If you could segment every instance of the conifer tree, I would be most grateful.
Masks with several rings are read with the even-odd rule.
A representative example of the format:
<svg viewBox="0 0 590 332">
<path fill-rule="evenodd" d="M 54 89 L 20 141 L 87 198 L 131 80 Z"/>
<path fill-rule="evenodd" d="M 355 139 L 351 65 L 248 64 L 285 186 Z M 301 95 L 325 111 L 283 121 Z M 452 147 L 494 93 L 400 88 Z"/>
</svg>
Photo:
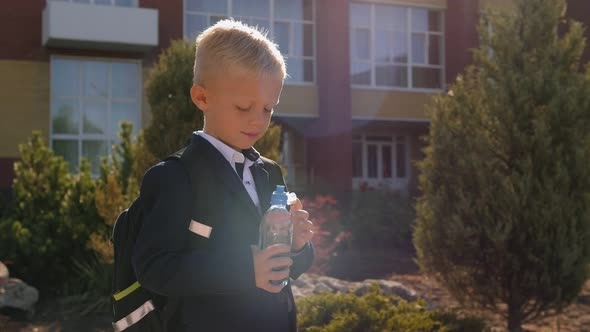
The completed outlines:
<svg viewBox="0 0 590 332">
<path fill-rule="evenodd" d="M 458 298 L 499 312 L 500 304 L 506 304 L 507 327 L 511 331 L 522 331 L 522 323 L 549 309 L 561 310 L 575 299 L 588 275 L 590 253 L 590 73 L 582 71 L 581 56 L 585 45 L 582 24 L 565 19 L 566 6 L 564 0 L 516 0 L 513 14 L 487 12 L 486 17 L 490 25 L 480 25 L 481 47 L 474 52 L 474 64 L 452 85 L 450 93 L 435 98 L 425 160 L 420 163 L 422 196 L 417 207 L 417 224 L 414 239 L 421 268 L 448 288 Z"/>
</svg>

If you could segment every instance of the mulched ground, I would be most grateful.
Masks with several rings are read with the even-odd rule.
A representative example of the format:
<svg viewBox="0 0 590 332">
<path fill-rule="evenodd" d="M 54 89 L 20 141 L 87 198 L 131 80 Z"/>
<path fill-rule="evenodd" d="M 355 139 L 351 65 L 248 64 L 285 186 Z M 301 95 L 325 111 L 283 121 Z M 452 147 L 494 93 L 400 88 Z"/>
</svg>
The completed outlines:
<svg viewBox="0 0 590 332">
<path fill-rule="evenodd" d="M 333 259 L 338 264 L 336 277 L 342 277 L 348 274 L 348 279 L 361 280 L 367 278 L 387 278 L 398 281 L 416 290 L 419 296 L 435 306 L 452 310 L 465 315 L 484 317 L 494 332 L 505 332 L 504 322 L 501 317 L 461 307 L 440 285 L 419 273 L 411 255 L 406 254 L 392 255 L 390 250 L 389 253 L 377 252 L 361 255 L 351 254 Z M 73 314 L 68 315 L 59 301 L 50 301 L 39 305 L 37 313 L 30 319 L 24 317 L 10 318 L 0 312 L 0 332 L 101 332 L 112 331 L 109 313 L 83 317 Z M 579 299 L 558 316 L 549 316 L 532 322 L 523 326 L 530 331 L 539 332 L 590 332 L 590 280 L 585 285 Z"/>
<path fill-rule="evenodd" d="M 505 323 L 500 315 L 492 315 L 475 310 L 463 308 L 439 285 L 434 281 L 420 274 L 414 274 L 412 275 L 391 275 L 390 279 L 400 282 L 415 290 L 421 298 L 423 298 L 428 302 L 441 308 L 447 308 L 466 315 L 484 317 L 492 331 L 497 332 L 506 332 Z M 549 315 L 531 322 L 523 326 L 526 330 L 537 332 L 590 332 L 590 281 L 587 281 L 577 301 L 564 310 L 559 316 Z"/>
<path fill-rule="evenodd" d="M 11 313 L 8 317 L 8 313 L 0 314 L 0 331 L 3 332 L 108 332 L 113 332 L 109 314 L 107 313 L 82 316 L 75 314 L 67 314 L 67 309 L 58 301 L 54 300 L 38 304 L 37 312 L 31 317 L 25 317 L 20 313 Z"/>
</svg>

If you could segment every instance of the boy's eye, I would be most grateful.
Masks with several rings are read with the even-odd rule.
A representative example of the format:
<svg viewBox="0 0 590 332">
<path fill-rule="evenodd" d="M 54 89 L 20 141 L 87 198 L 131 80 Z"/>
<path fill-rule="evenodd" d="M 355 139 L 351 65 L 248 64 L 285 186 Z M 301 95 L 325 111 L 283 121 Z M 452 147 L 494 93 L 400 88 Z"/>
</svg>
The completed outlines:
<svg viewBox="0 0 590 332">
<path fill-rule="evenodd" d="M 236 109 L 243 112 L 249 111 L 251 109 L 248 107 L 244 108 L 239 106 L 236 106 Z"/>
<path fill-rule="evenodd" d="M 273 109 L 269 109 L 265 108 L 264 111 L 266 113 L 273 113 Z"/>
</svg>

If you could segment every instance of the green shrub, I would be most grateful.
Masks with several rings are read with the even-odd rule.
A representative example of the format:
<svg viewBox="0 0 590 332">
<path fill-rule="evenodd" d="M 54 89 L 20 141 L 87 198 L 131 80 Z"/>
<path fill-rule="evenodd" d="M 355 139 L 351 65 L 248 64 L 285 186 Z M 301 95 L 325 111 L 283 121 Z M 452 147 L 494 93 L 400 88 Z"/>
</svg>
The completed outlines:
<svg viewBox="0 0 590 332">
<path fill-rule="evenodd" d="M 298 314 L 299 330 L 303 332 L 382 332 L 386 331 L 405 332 L 474 332 L 483 331 L 485 326 L 480 319 L 473 318 L 461 319 L 450 313 L 444 313 L 428 310 L 425 301 L 408 302 L 394 295 L 384 295 L 378 286 L 374 285 L 370 291 L 361 296 L 350 293 L 343 294 L 325 293 L 298 299 Z"/>
<path fill-rule="evenodd" d="M 352 248 L 361 250 L 366 249 L 412 249 L 412 229 L 415 219 L 415 211 L 412 205 L 412 201 L 398 193 L 385 190 L 354 191 L 352 198 L 352 214 L 350 224 L 350 230 L 352 234 L 351 244 Z"/>
<path fill-rule="evenodd" d="M 194 44 L 184 40 L 172 41 L 172 45 L 161 53 L 158 61 L 149 74 L 145 87 L 147 98 L 151 112 L 151 121 L 145 129 L 145 142 L 150 152 L 158 158 L 164 158 L 183 147 L 193 131 L 202 128 L 203 122 L 203 114 L 193 103 L 190 96 L 190 89 L 192 85 L 194 60 L 195 54 Z"/>
<path fill-rule="evenodd" d="M 61 157 L 55 155 L 46 145 L 39 132 L 34 132 L 29 142 L 20 146 L 21 160 L 15 164 L 15 178 L 13 183 L 14 207 L 13 215 L 1 221 L 3 259 L 12 260 L 11 274 L 22 279 L 40 289 L 41 293 L 47 295 L 62 293 L 72 289 L 76 277 L 72 265 L 72 259 L 84 260 L 91 252 L 86 247 L 87 237 L 99 223 L 94 205 L 94 185 L 90 173 L 90 167 L 87 161 L 83 161 L 78 176 L 70 174 L 67 162 Z"/>
</svg>

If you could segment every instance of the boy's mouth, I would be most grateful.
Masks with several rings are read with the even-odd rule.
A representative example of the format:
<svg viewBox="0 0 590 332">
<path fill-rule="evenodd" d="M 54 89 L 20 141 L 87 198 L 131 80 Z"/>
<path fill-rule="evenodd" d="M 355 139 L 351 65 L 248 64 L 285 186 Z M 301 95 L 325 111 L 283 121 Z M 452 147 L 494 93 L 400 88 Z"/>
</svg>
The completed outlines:
<svg viewBox="0 0 590 332">
<path fill-rule="evenodd" d="M 241 132 L 245 135 L 251 138 L 254 138 L 258 137 L 259 134 L 257 133 L 255 133 Z"/>
</svg>

